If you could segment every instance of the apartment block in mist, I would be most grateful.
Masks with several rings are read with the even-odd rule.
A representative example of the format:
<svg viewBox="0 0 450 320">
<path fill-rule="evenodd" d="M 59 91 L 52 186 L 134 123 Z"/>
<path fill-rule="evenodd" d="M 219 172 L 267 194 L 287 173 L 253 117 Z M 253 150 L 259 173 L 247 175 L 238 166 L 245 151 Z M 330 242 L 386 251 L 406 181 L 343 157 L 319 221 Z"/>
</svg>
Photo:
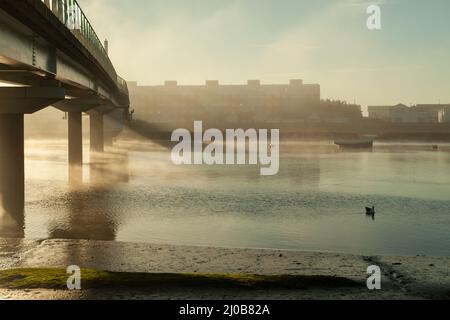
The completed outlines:
<svg viewBox="0 0 450 320">
<path fill-rule="evenodd" d="M 403 104 L 399 104 L 394 106 L 369 106 L 368 109 L 370 119 L 379 120 L 392 123 L 435 123 L 433 124 L 442 123 L 450 123 L 450 104 L 419 104 L 415 106 L 409 107 Z"/>
<path fill-rule="evenodd" d="M 249 125 L 256 126 L 260 124 L 278 126 L 282 123 L 298 123 L 299 119 L 303 121 L 314 114 L 314 110 L 319 107 L 321 100 L 320 86 L 316 84 L 306 84 L 301 80 L 291 80 L 289 84 L 263 84 L 258 80 L 249 80 L 246 85 L 223 85 L 215 81 L 206 81 L 205 85 L 180 85 L 175 81 L 166 81 L 164 85 L 156 86 L 140 86 L 135 82 L 128 82 L 132 106 L 135 110 L 136 118 L 171 127 L 191 127 L 194 120 L 202 120 L 207 127 L 226 128 Z"/>
</svg>

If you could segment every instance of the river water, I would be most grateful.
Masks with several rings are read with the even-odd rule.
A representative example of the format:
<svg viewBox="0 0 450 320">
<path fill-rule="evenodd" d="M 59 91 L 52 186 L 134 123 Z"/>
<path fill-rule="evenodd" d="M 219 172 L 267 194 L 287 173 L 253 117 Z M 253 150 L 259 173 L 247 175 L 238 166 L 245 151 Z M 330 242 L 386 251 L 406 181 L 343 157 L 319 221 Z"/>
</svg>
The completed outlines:
<svg viewBox="0 0 450 320">
<path fill-rule="evenodd" d="M 373 152 L 343 152 L 328 143 L 283 143 L 279 174 L 271 177 L 261 176 L 258 166 L 175 166 L 171 163 L 169 151 L 152 143 L 122 142 L 105 155 L 91 158 L 85 145 L 84 185 L 75 187 L 68 185 L 66 141 L 26 141 L 26 203 L 24 225 L 25 238 L 74 238 L 225 247 L 265 248 L 342 252 L 360 254 L 421 255 L 450 256 L 450 145 L 444 146 L 438 151 L 433 151 L 430 144 L 377 144 Z M 365 216 L 365 206 L 373 206 L 378 210 L 375 219 Z"/>
</svg>

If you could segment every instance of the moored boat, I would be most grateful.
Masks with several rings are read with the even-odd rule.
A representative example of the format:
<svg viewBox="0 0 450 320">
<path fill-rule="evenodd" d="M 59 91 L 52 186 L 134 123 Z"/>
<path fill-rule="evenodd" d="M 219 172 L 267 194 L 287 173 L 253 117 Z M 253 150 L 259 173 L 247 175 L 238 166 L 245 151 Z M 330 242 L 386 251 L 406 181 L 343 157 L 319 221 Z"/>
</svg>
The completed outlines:
<svg viewBox="0 0 450 320">
<path fill-rule="evenodd" d="M 340 147 L 343 148 L 347 148 L 366 149 L 372 149 L 373 147 L 374 141 L 372 140 L 366 139 L 364 140 L 336 140 L 334 143 Z"/>
</svg>

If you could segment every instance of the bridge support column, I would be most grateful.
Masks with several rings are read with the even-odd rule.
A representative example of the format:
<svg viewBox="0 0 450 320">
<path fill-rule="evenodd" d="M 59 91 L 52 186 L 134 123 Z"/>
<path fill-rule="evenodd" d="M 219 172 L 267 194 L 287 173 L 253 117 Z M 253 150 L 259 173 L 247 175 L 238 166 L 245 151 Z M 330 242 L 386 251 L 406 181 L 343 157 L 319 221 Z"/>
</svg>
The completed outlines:
<svg viewBox="0 0 450 320">
<path fill-rule="evenodd" d="M 24 237 L 24 205 L 25 201 L 24 190 L 25 181 L 24 164 L 24 114 L 31 114 L 65 98 L 65 90 L 57 86 L 57 83 L 47 82 L 40 86 L 34 87 L 0 87 L 0 237 Z"/>
<path fill-rule="evenodd" d="M 104 118 L 103 114 L 94 111 L 89 113 L 90 121 L 90 150 L 93 152 L 104 152 L 104 143 L 105 139 L 104 130 Z"/>
<path fill-rule="evenodd" d="M 0 220 L 0 237 L 23 237 L 24 213 L 24 114 L 0 114 Z"/>
<path fill-rule="evenodd" d="M 68 112 L 68 140 L 69 148 L 68 146 L 69 169 L 69 184 L 82 184 L 82 178 L 83 151 L 82 132 L 82 112 Z"/>
</svg>

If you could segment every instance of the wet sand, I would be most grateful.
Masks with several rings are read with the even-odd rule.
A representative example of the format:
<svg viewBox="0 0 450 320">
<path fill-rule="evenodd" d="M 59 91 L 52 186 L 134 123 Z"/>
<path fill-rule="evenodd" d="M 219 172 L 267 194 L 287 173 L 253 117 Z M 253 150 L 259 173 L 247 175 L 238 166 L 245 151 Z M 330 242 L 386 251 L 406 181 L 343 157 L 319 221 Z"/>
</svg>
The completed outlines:
<svg viewBox="0 0 450 320">
<path fill-rule="evenodd" d="M 200 247 L 161 245 L 153 244 L 71 240 L 45 240 L 41 241 L 10 239 L 0 239 L 0 269 L 29 268 L 66 268 L 70 265 L 77 265 L 83 268 L 115 272 L 144 273 L 240 274 L 321 276 L 339 277 L 359 282 L 360 286 L 349 288 L 328 287 L 324 285 L 308 289 L 263 289 L 247 290 L 224 288 L 202 287 L 126 288 L 110 288 L 82 290 L 74 292 L 44 289 L 20 290 L 0 289 L 0 298 L 7 299 L 450 299 L 450 258 L 442 257 L 369 257 L 337 253 L 329 253 Z M 371 265 L 378 265 L 383 270 L 382 291 L 369 291 L 366 286 L 367 268 Z"/>
</svg>

